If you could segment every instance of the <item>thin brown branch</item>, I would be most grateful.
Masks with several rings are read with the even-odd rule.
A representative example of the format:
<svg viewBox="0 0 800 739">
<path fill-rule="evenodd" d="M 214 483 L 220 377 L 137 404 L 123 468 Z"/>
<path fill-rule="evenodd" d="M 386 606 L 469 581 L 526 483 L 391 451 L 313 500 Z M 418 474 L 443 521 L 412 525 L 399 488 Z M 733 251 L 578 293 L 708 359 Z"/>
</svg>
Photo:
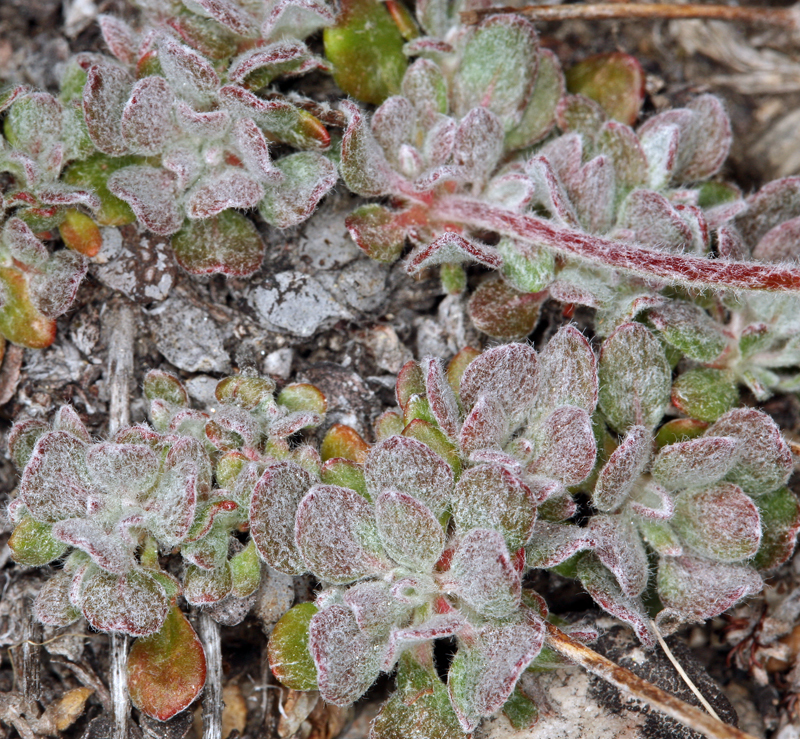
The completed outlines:
<svg viewBox="0 0 800 739">
<path fill-rule="evenodd" d="M 585 3 L 549 6 L 528 6 L 517 9 L 510 7 L 498 7 L 462 12 L 461 19 L 464 24 L 476 24 L 488 16 L 500 13 L 514 13 L 522 15 L 535 22 L 562 21 L 575 19 L 592 20 L 673 19 L 708 19 L 793 27 L 798 26 L 798 15 L 793 8 L 753 7 L 744 7 L 720 5 L 656 3 L 607 2 L 603 3 Z"/>
<path fill-rule="evenodd" d="M 546 643 L 557 652 L 623 691 L 711 739 L 756 739 L 752 736 L 713 717 L 696 707 L 666 692 L 573 639 L 552 624 L 548 623 Z"/>
</svg>

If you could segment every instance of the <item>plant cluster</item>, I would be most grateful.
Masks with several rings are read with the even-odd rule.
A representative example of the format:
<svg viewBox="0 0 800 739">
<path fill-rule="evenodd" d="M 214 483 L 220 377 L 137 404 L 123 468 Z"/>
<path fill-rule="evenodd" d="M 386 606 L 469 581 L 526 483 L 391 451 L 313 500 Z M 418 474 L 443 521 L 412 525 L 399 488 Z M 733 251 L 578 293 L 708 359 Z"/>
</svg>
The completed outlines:
<svg viewBox="0 0 800 739">
<path fill-rule="evenodd" d="M 325 412 L 325 397 L 311 385 L 289 385 L 275 398 L 273 381 L 256 377 L 234 377 L 220 382 L 216 391 L 220 407 L 213 417 L 188 408 L 188 394 L 175 376 L 152 370 L 145 380 L 145 395 L 150 399 L 152 425 L 123 428 L 108 442 L 94 442 L 72 407 L 62 406 L 51 426 L 35 419 L 16 423 L 9 437 L 9 452 L 22 473 L 18 495 L 9 510 L 16 525 L 9 542 L 15 562 L 37 567 L 63 558 L 63 566 L 48 580 L 33 605 L 39 621 L 54 626 L 66 626 L 82 616 L 96 629 L 139 637 L 129 665 L 132 698 L 141 709 L 162 721 L 188 706 L 203 687 L 206 659 L 192 628 L 175 603 L 180 594 L 191 604 L 209 606 L 226 600 L 226 609 L 219 619 L 243 618 L 260 583 L 261 567 L 252 539 L 243 545 L 235 536 L 246 527 L 253 488 L 265 468 L 279 460 L 295 460 L 314 467 L 316 453 L 303 446 L 290 449 L 287 438 L 303 428 L 319 425 Z M 180 580 L 161 567 L 159 554 L 179 552 L 185 564 Z M 187 654 L 175 666 L 169 660 L 185 650 Z M 178 675 L 180 689 L 170 683 Z"/>
</svg>

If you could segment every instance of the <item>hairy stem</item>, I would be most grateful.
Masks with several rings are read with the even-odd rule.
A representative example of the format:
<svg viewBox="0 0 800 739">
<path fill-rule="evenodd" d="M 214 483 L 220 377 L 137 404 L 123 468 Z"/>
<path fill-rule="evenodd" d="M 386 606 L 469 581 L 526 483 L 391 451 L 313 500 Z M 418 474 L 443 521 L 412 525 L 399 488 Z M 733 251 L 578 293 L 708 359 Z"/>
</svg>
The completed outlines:
<svg viewBox="0 0 800 739">
<path fill-rule="evenodd" d="M 710 739 L 755 739 L 753 736 L 725 723 L 659 688 L 573 639 L 552 624 L 546 623 L 547 631 L 546 643 L 557 652 L 626 693 L 642 701 Z"/>
<path fill-rule="evenodd" d="M 128 641 L 126 634 L 116 633 L 111 633 L 111 673 L 110 677 L 113 718 L 113 739 L 126 739 L 129 708 L 127 688 L 127 663 Z"/>
<path fill-rule="evenodd" d="M 575 19 L 594 20 L 665 19 L 711 19 L 794 27 L 798 25 L 798 14 L 791 8 L 744 7 L 720 5 L 657 3 L 647 4 L 620 2 L 608 2 L 552 6 L 533 5 L 521 8 L 499 7 L 461 12 L 461 19 L 464 24 L 476 24 L 489 15 L 501 13 L 514 13 L 522 15 L 535 22 L 562 21 Z"/>
<path fill-rule="evenodd" d="M 800 269 L 778 265 L 749 262 L 735 262 L 668 252 L 596 236 L 554 225 L 550 221 L 531 215 L 517 213 L 478 201 L 452 197 L 443 199 L 436 205 L 435 216 L 442 220 L 452 219 L 536 244 L 579 259 L 644 276 L 698 288 L 786 291 L 800 291 Z"/>
<path fill-rule="evenodd" d="M 222 731 L 222 671 L 220 625 L 205 611 L 200 612 L 199 635 L 204 647 L 206 657 L 207 673 L 203 699 L 203 739 L 221 739 Z"/>
</svg>

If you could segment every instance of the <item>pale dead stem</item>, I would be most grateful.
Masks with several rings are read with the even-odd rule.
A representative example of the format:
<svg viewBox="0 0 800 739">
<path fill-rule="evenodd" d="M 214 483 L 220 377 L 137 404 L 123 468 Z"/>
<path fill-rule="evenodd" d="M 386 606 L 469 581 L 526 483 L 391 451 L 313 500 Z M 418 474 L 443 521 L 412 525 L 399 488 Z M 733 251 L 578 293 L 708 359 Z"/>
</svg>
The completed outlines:
<svg viewBox="0 0 800 739">
<path fill-rule="evenodd" d="M 513 212 L 497 206 L 463 198 L 449 197 L 438 202 L 433 213 L 442 220 L 453 219 L 551 249 L 557 252 L 611 268 L 690 287 L 743 290 L 800 291 L 800 269 L 782 265 L 751 262 L 736 262 L 664 251 L 601 237 L 555 225 L 550 221 L 535 216 Z"/>
<path fill-rule="evenodd" d="M 552 6 L 537 5 L 520 8 L 500 7 L 462 12 L 461 19 L 464 24 L 475 24 L 488 16 L 500 13 L 512 13 L 522 15 L 534 22 L 563 21 L 575 19 L 591 20 L 662 19 L 712 19 L 781 26 L 798 27 L 798 14 L 791 8 L 764 8 L 717 5 L 658 3 L 646 4 L 620 2 L 586 3 Z"/>
<path fill-rule="evenodd" d="M 546 623 L 547 633 L 546 644 L 560 654 L 628 694 L 711 739 L 756 739 L 753 736 L 725 723 L 694 706 L 666 692 L 573 639 L 552 624 Z"/>
</svg>

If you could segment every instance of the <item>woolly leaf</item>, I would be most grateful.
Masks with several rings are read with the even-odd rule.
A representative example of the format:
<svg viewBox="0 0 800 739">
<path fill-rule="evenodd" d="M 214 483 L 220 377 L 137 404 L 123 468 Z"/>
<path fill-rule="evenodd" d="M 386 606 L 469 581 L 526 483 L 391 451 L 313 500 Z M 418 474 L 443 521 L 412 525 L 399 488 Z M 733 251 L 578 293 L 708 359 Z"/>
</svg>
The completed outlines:
<svg viewBox="0 0 800 739">
<path fill-rule="evenodd" d="M 350 489 L 327 485 L 314 485 L 300 502 L 296 517 L 295 540 L 298 549 L 309 570 L 322 579 L 337 584 L 347 583 L 370 575 L 379 574 L 390 568 L 382 549 L 372 507 L 361 495 Z"/>
<path fill-rule="evenodd" d="M 496 269 L 502 266 L 502 261 L 496 249 L 465 238 L 453 232 L 446 232 L 429 244 L 422 244 L 413 251 L 406 262 L 405 269 L 408 274 L 413 274 L 430 266 L 466 262 L 476 262 Z"/>
<path fill-rule="evenodd" d="M 171 242 L 178 263 L 191 274 L 207 274 L 220 273 L 233 276 L 249 276 L 260 267 L 263 259 L 263 243 L 257 230 L 249 219 L 233 210 L 224 210 L 218 214 L 200 221 L 196 220 L 187 221 L 183 228 L 174 235 Z"/>
<path fill-rule="evenodd" d="M 750 566 L 720 563 L 688 556 L 665 558 L 660 560 L 657 580 L 658 594 L 664 606 L 685 621 L 702 622 L 720 614 L 746 596 L 760 592 L 763 586 L 760 576 Z"/>
<path fill-rule="evenodd" d="M 739 393 L 734 379 L 728 371 L 708 368 L 695 368 L 681 374 L 673 384 L 671 396 L 673 404 L 682 412 L 694 419 L 706 422 L 713 422 L 736 405 L 739 400 Z"/>
<path fill-rule="evenodd" d="M 361 631 L 351 610 L 343 605 L 334 604 L 315 614 L 309 625 L 309 648 L 317 668 L 317 678 L 318 688 L 323 699 L 336 705 L 343 706 L 348 705 L 363 695 L 380 673 L 381 659 L 381 650 Z"/>
<path fill-rule="evenodd" d="M 145 636 L 159 631 L 168 614 L 169 605 L 163 588 L 154 577 L 142 570 L 134 570 L 125 575 L 117 575 L 100 571 L 96 571 L 84 578 L 80 594 L 82 612 L 92 626 L 97 630 L 120 632 L 133 636 Z"/>
<path fill-rule="evenodd" d="M 439 739 L 463 739 L 463 734 L 453 710 L 445 687 L 432 666 L 424 667 L 410 654 L 404 654 L 401 658 L 396 680 L 398 685 L 373 722 L 370 735 L 370 739 L 428 739 L 433 736 Z"/>
<path fill-rule="evenodd" d="M 248 50 L 235 59 L 228 71 L 228 79 L 252 90 L 264 87 L 280 76 L 295 76 L 317 69 L 330 71 L 330 65 L 320 58 L 312 55 L 304 43 L 288 39 L 285 39 L 274 43 Z"/>
<path fill-rule="evenodd" d="M 453 609 L 438 614 L 421 624 L 391 631 L 388 646 L 385 653 L 382 669 L 386 671 L 391 669 L 401 654 L 422 644 L 454 635 L 465 626 L 464 617 L 457 611 Z M 398 581 L 392 590 L 393 597 L 399 601 L 420 604 L 431 597 L 433 589 L 423 580 L 422 582 L 411 579 Z M 440 599 L 439 604 L 449 607 L 447 603 Z M 403 614 L 403 618 L 407 619 L 407 614 Z"/>
<path fill-rule="evenodd" d="M 349 189 L 355 193 L 366 197 L 379 196 L 389 192 L 397 179 L 393 172 L 382 150 L 375 140 L 361 112 L 354 104 L 344 101 L 341 106 L 349 121 L 342 140 L 340 170 L 342 178 Z"/>
<path fill-rule="evenodd" d="M 473 731 L 478 725 L 482 717 L 490 716 L 500 709 L 512 693 L 519 677 L 541 650 L 546 635 L 543 622 L 529 613 L 525 621 L 501 626 L 487 625 L 477 630 L 473 643 L 461 643 L 448 672 L 448 692 L 463 731 Z"/>
<path fill-rule="evenodd" d="M 49 426 L 44 422 L 37 419 L 27 419 L 15 423 L 8 435 L 7 439 L 8 453 L 18 470 L 22 471 L 32 456 L 36 442 L 39 438 L 50 430 Z"/>
<path fill-rule="evenodd" d="M 402 432 L 402 436 L 420 442 L 431 449 L 449 465 L 455 478 L 461 473 L 461 464 L 458 448 L 451 442 L 444 435 L 435 425 L 424 420 L 417 418 L 406 425 Z"/>
<path fill-rule="evenodd" d="M 739 486 L 749 495 L 760 495 L 774 490 L 784 485 L 792 471 L 791 453 L 777 425 L 768 415 L 758 410 L 747 408 L 730 410 L 706 431 L 707 436 L 728 436 L 738 439 L 741 443 L 739 460 L 725 479 Z"/>
<path fill-rule="evenodd" d="M 536 246 L 527 242 L 502 237 L 497 246 L 498 255 L 502 260 L 502 273 L 504 278 L 514 289 L 524 293 L 538 292 L 545 289 L 553 282 L 555 274 L 555 255 L 550 251 Z"/>
<path fill-rule="evenodd" d="M 375 501 L 375 515 L 379 537 L 386 552 L 395 562 L 413 571 L 425 573 L 430 571 L 438 560 L 444 547 L 444 532 L 441 525 L 428 507 L 410 495 L 393 490 L 385 490 Z"/>
<path fill-rule="evenodd" d="M 633 491 L 629 505 L 630 510 L 642 519 L 661 520 L 670 519 L 674 512 L 674 503 L 670 495 L 665 488 L 652 481 L 648 482 Z"/>
<path fill-rule="evenodd" d="M 699 362 L 713 362 L 728 345 L 728 338 L 720 327 L 698 306 L 682 301 L 671 301 L 648 311 L 648 317 L 667 342 L 678 349 L 686 356 Z"/>
<path fill-rule="evenodd" d="M 116 58 L 125 65 L 133 65 L 137 60 L 137 42 L 135 33 L 124 20 L 108 14 L 100 14 L 98 18 L 98 24 L 107 47 Z"/>
<path fill-rule="evenodd" d="M 477 106 L 484 106 L 497 116 L 509 131 L 519 122 L 529 101 L 535 80 L 538 63 L 538 40 L 533 26 L 519 15 L 493 15 L 480 23 L 469 36 L 453 81 L 453 99 L 456 112 L 461 118 L 471 109 Z"/>
<path fill-rule="evenodd" d="M 525 337 L 532 331 L 538 320 L 540 307 L 544 299 L 542 293 L 521 293 L 511 287 L 503 280 L 490 278 L 482 283 L 474 292 L 468 304 L 468 312 L 473 323 L 478 329 L 493 337 L 501 339 L 511 339 Z"/>
<path fill-rule="evenodd" d="M 475 404 L 462 425 L 459 437 L 459 445 L 463 453 L 470 455 L 479 450 L 498 449 L 503 446 L 510 433 L 509 425 L 505 410 L 495 397 L 482 395 Z"/>
<path fill-rule="evenodd" d="M 259 205 L 259 211 L 267 222 L 279 228 L 285 228 L 299 224 L 311 215 L 322 197 L 333 187 L 337 178 L 335 167 L 327 158 L 317 152 L 299 152 L 282 158 L 275 163 L 277 169 L 283 176 L 279 182 L 265 184 L 264 196 Z"/>
<path fill-rule="evenodd" d="M 36 443 L 31 457 L 23 473 L 19 488 L 19 496 L 33 517 L 40 521 L 54 523 L 60 520 L 84 516 L 89 495 L 93 492 L 84 460 L 88 444 L 65 431 L 54 431 L 43 435 Z"/>
<path fill-rule="evenodd" d="M 132 553 L 132 547 L 128 546 L 119 535 L 108 534 L 102 526 L 90 519 L 73 518 L 55 523 L 52 528 L 52 534 L 54 538 L 69 545 L 80 549 L 87 553 L 97 565 L 107 572 L 119 575 L 125 575 L 131 572 L 135 565 L 135 560 Z"/>
<path fill-rule="evenodd" d="M 614 451 L 598 474 L 591 502 L 601 511 L 610 512 L 620 509 L 652 459 L 652 436 L 643 426 L 633 426 L 628 432 L 624 440 Z"/>
<path fill-rule="evenodd" d="M 540 520 L 535 523 L 532 535 L 526 549 L 526 563 L 528 567 L 545 569 L 554 567 L 569 559 L 579 552 L 592 547 L 594 542 L 588 529 L 572 525 L 563 525 Z"/>
<path fill-rule="evenodd" d="M 762 533 L 761 521 L 758 510 L 752 501 L 738 486 L 728 483 L 721 484 L 699 490 L 684 491 L 678 498 L 672 525 L 686 544 L 702 556 L 721 562 L 732 563 L 753 557 L 759 549 Z"/>
<path fill-rule="evenodd" d="M 426 505 L 437 518 L 441 515 L 449 501 L 453 484 L 453 472 L 449 465 L 426 445 L 413 439 L 399 436 L 394 436 L 376 445 L 370 450 L 364 465 L 364 473 L 368 491 L 372 499 L 376 499 L 384 489 L 392 489 L 410 495 Z"/>
<path fill-rule="evenodd" d="M 632 425 L 643 425 L 652 429 L 661 419 L 669 399 L 671 372 L 663 350 L 656 338 L 641 324 L 627 323 L 615 330 L 603 344 L 598 365 L 600 383 L 599 404 L 611 427 L 619 433 L 625 433 Z"/>
<path fill-rule="evenodd" d="M 214 604 L 227 597 L 231 591 L 232 585 L 232 580 L 230 567 L 227 561 L 223 561 L 220 565 L 212 569 L 203 569 L 193 564 L 188 567 L 184 577 L 183 594 L 189 604 L 197 606 Z"/>
<path fill-rule="evenodd" d="M 638 533 L 630 521 L 620 515 L 596 515 L 590 519 L 589 526 L 590 533 L 595 541 L 593 550 L 598 559 L 613 573 L 626 596 L 635 597 L 641 594 L 646 587 L 648 578 L 647 555 Z"/>
<path fill-rule="evenodd" d="M 376 640 L 385 641 L 398 620 L 398 616 L 402 613 L 404 618 L 407 617 L 408 608 L 399 602 L 393 595 L 391 586 L 385 581 L 368 580 L 357 583 L 347 589 L 344 595 L 344 604 L 350 607 L 361 631 Z"/>
<path fill-rule="evenodd" d="M 455 164 L 463 168 L 467 181 L 482 185 L 496 166 L 503 152 L 503 124 L 497 116 L 485 107 L 480 106 L 471 109 L 461 120 L 455 133 L 453 148 L 453 157 Z"/>
<path fill-rule="evenodd" d="M 169 235 L 178 231 L 183 220 L 178 205 L 175 193 L 176 176 L 171 172 L 153 167 L 135 165 L 126 167 L 115 172 L 108 178 L 107 185 L 110 192 L 128 203 L 137 217 L 149 230 L 161 235 Z"/>
<path fill-rule="evenodd" d="M 173 133 L 172 110 L 174 103 L 174 94 L 168 82 L 161 77 L 153 76 L 139 80 L 134 86 L 129 99 L 122 113 L 121 122 L 121 132 L 129 150 L 137 154 L 151 155 L 160 153 Z"/>
<path fill-rule="evenodd" d="M 220 84 L 220 80 L 211 64 L 200 54 L 188 46 L 179 43 L 169 36 L 164 35 L 159 42 L 159 61 L 167 78 L 178 91 L 181 96 L 202 107 L 209 103 Z"/>
<path fill-rule="evenodd" d="M 759 510 L 762 526 L 762 536 L 761 545 L 752 564 L 760 570 L 772 570 L 784 563 L 790 558 L 794 550 L 797 534 L 800 529 L 800 505 L 795 494 L 786 487 L 782 487 L 759 498 Z"/>
<path fill-rule="evenodd" d="M 297 465 L 290 462 L 279 462 L 267 468 L 254 488 L 249 514 L 250 532 L 259 554 L 271 567 L 288 574 L 295 575 L 305 572 L 306 567 L 294 542 L 295 518 L 298 506 L 313 484 L 311 476 Z"/>
<path fill-rule="evenodd" d="M 671 490 L 679 490 L 685 488 L 699 488 L 722 480 L 737 463 L 740 457 L 742 445 L 740 440 L 730 437 L 719 437 L 707 436 L 703 438 L 680 442 L 666 446 L 660 451 L 653 464 L 652 473 L 657 480 Z"/>
<path fill-rule="evenodd" d="M 205 176 L 196 183 L 188 195 L 186 212 L 190 219 L 205 219 L 220 213 L 229 208 L 250 208 L 255 206 L 263 196 L 264 188 L 257 179 L 239 167 L 230 167 L 215 171 Z"/>
<path fill-rule="evenodd" d="M 492 530 L 475 528 L 469 531 L 462 537 L 455 552 L 452 557 L 449 574 L 453 581 L 452 590 L 472 608 L 483 616 L 491 618 L 501 618 L 508 615 L 519 606 L 521 587 L 519 574 L 514 567 L 501 533 Z"/>
<path fill-rule="evenodd" d="M 680 252 L 685 250 L 692 242 L 693 236 L 691 230 L 671 203 L 660 193 L 645 189 L 637 189 L 630 193 L 622 204 L 618 219 L 618 227 L 630 231 L 639 242 L 665 250 Z"/>
<path fill-rule="evenodd" d="M 317 688 L 317 674 L 315 665 L 309 649 L 309 623 L 318 611 L 317 605 L 309 602 L 295 605 L 277 622 L 270 636 L 268 647 L 269 666 L 273 673 L 282 684 L 293 690 L 312 690 Z"/>
<path fill-rule="evenodd" d="M 81 616 L 81 612 L 71 603 L 69 596 L 74 574 L 65 570 L 60 570 L 48 578 L 36 597 L 33 606 L 36 619 L 47 625 L 59 627 L 66 626 L 76 621 Z"/>
<path fill-rule="evenodd" d="M 576 485 L 587 478 L 594 467 L 597 449 L 590 416 L 584 409 L 571 406 L 561 406 L 553 411 L 538 424 L 533 435 L 535 444 L 534 458 L 527 467 L 528 473 L 555 479 L 566 485 Z"/>
<path fill-rule="evenodd" d="M 565 82 L 557 57 L 550 50 L 541 49 L 538 56 L 539 62 L 534 86 L 528 103 L 517 126 L 506 133 L 505 147 L 510 150 L 526 148 L 543 139 L 550 131 L 555 124 L 555 109 L 565 90 Z"/>
<path fill-rule="evenodd" d="M 189 403 L 188 395 L 183 385 L 178 378 L 171 374 L 160 370 L 150 370 L 145 376 L 143 384 L 143 389 L 145 397 L 151 401 L 159 398 L 180 407 L 187 407 Z"/>
<path fill-rule="evenodd" d="M 42 566 L 62 556 L 67 548 L 66 544 L 51 535 L 51 525 L 37 521 L 29 515 L 25 515 L 14 529 L 8 541 L 8 545 L 11 551 L 12 559 L 19 564 L 26 566 Z"/>
<path fill-rule="evenodd" d="M 152 486 L 159 471 L 160 461 L 152 450 L 145 446 L 134 444 L 118 444 L 102 442 L 90 446 L 86 454 L 86 463 L 90 476 L 98 487 L 140 493 Z"/>
<path fill-rule="evenodd" d="M 434 120 L 436 114 L 448 114 L 448 94 L 447 83 L 440 67 L 428 59 L 420 58 L 408 67 L 402 81 L 402 92 L 404 97 L 411 102 L 421 119 L 429 121 Z"/>
<path fill-rule="evenodd" d="M 645 76 L 642 67 L 634 57 L 620 52 L 610 52 L 589 57 L 572 67 L 566 74 L 566 84 L 570 93 L 581 94 L 599 103 L 610 118 L 632 126 L 637 119 L 645 96 Z"/>
<path fill-rule="evenodd" d="M 187 708 L 201 692 L 206 678 L 206 659 L 202 644 L 191 625 L 178 607 L 173 604 L 159 632 L 137 640 L 132 646 L 128 656 L 128 688 L 131 700 L 135 707 L 159 721 L 166 721 Z"/>
<path fill-rule="evenodd" d="M 800 216 L 800 177 L 788 177 L 768 183 L 746 200 L 747 208 L 735 217 L 734 224 L 748 246 L 752 249 L 756 247 L 768 232 L 785 222 Z"/>
<path fill-rule="evenodd" d="M 126 144 L 121 131 L 121 122 L 124 110 L 129 97 L 132 82 L 126 72 L 112 64 L 93 65 L 88 71 L 86 83 L 83 94 L 83 108 L 85 120 L 89 135 L 95 146 L 102 152 L 111 156 L 117 157 L 126 153 Z"/>
<path fill-rule="evenodd" d="M 505 413 L 518 417 L 531 402 L 535 394 L 538 373 L 536 352 L 532 347 L 522 344 L 510 344 L 489 349 L 476 358 L 467 366 L 462 375 L 459 390 L 462 402 L 466 408 L 470 408 L 483 396 L 497 400 Z"/>
<path fill-rule="evenodd" d="M 509 551 L 516 551 L 527 543 L 530 537 L 536 515 L 535 501 L 531 489 L 518 477 L 498 464 L 484 464 L 471 468 L 464 472 L 456 485 L 453 496 L 453 514 L 459 533 L 464 533 L 472 529 L 491 529 L 501 533 Z"/>
<path fill-rule="evenodd" d="M 32 276 L 29 285 L 29 291 L 31 302 L 40 313 L 49 319 L 54 319 L 66 312 L 73 302 L 79 286 L 88 269 L 88 262 L 82 254 L 69 250 L 61 250 L 52 256 L 42 270 Z"/>
<path fill-rule="evenodd" d="M 404 247 L 407 229 L 402 223 L 403 213 L 393 211 L 381 205 L 373 203 L 360 206 L 347 216 L 345 224 L 354 241 L 370 258 L 383 263 L 394 263 L 400 256 Z"/>
<path fill-rule="evenodd" d="M 79 185 L 90 189 L 96 194 L 100 201 L 100 208 L 95 211 L 94 217 L 99 225 L 117 226 L 135 222 L 136 217 L 128 203 L 112 194 L 107 187 L 107 181 L 116 171 L 138 163 L 142 158 L 130 156 L 113 158 L 98 152 L 82 161 L 74 162 L 64 171 L 63 182 L 73 185 Z"/>
<path fill-rule="evenodd" d="M 577 572 L 580 582 L 596 603 L 609 613 L 632 626 L 641 642 L 646 646 L 650 647 L 655 645 L 656 641 L 649 618 L 639 598 L 629 596 L 623 593 L 613 575 L 592 556 L 583 556 L 578 563 Z"/>
</svg>

